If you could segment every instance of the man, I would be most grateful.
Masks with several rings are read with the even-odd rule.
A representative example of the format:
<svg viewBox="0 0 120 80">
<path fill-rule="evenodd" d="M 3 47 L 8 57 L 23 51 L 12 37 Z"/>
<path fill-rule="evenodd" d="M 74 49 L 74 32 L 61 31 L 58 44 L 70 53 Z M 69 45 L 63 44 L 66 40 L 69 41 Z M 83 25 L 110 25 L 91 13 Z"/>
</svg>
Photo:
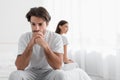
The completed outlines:
<svg viewBox="0 0 120 80">
<path fill-rule="evenodd" d="M 63 61 L 63 45 L 61 37 L 57 34 L 53 32 L 48 31 L 47 28 L 48 25 L 51 18 L 47 10 L 43 7 L 33 7 L 35 8 L 31 8 L 29 12 L 26 15 L 27 20 L 30 22 L 31 26 L 32 32 L 28 32 L 22 35 L 20 38 L 18 46 L 18 56 L 17 56 L 15 64 L 17 68 L 17 71 L 12 72 L 9 77 L 9 80 L 64 80 L 64 74 L 62 70 L 58 70 L 61 68 Z"/>
</svg>

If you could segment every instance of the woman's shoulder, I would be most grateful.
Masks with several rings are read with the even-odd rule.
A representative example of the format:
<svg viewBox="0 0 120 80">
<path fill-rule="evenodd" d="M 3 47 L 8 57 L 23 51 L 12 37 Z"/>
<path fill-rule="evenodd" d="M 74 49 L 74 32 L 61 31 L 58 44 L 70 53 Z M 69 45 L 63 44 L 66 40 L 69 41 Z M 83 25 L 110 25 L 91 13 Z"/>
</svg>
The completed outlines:
<svg viewBox="0 0 120 80">
<path fill-rule="evenodd" d="M 67 40 L 67 36 L 63 34 L 64 35 L 61 35 L 62 38 L 66 40 Z"/>
<path fill-rule="evenodd" d="M 48 30 L 47 33 L 46 38 L 48 38 L 54 40 L 58 39 L 58 40 L 62 39 L 60 34 L 58 34 L 54 32 Z"/>
</svg>

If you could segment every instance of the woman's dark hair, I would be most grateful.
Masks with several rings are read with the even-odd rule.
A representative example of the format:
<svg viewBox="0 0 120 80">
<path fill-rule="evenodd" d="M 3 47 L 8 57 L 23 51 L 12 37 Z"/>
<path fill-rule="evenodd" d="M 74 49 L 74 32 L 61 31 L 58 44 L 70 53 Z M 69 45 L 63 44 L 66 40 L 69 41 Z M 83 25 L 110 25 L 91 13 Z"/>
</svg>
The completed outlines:
<svg viewBox="0 0 120 80">
<path fill-rule="evenodd" d="M 60 26 L 65 25 L 63 24 L 69 23 L 67 21 L 63 20 L 61 20 L 58 24 L 56 28 L 56 31 L 55 32 L 59 34 L 60 34 L 60 30 L 61 31 L 59 27 Z"/>
<path fill-rule="evenodd" d="M 30 22 L 31 16 L 34 16 L 39 17 L 46 21 L 48 24 L 51 19 L 51 17 L 48 12 L 44 7 L 33 7 L 35 8 L 31 8 L 30 10 L 26 15 L 27 20 Z"/>
</svg>

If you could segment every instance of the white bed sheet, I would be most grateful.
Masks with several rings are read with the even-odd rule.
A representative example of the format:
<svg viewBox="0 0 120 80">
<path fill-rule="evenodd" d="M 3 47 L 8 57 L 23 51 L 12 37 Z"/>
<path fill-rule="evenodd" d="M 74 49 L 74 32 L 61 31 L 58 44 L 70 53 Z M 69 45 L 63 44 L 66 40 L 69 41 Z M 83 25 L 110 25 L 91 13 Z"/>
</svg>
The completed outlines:
<svg viewBox="0 0 120 80">
<path fill-rule="evenodd" d="M 66 79 L 64 80 L 91 80 L 90 76 L 88 76 L 88 75 L 84 70 L 80 69 L 78 65 L 76 64 L 78 63 L 72 63 L 68 64 L 65 64 L 63 68 L 61 69 L 63 69 L 65 73 L 64 73 L 66 77 L 65 76 Z"/>
</svg>

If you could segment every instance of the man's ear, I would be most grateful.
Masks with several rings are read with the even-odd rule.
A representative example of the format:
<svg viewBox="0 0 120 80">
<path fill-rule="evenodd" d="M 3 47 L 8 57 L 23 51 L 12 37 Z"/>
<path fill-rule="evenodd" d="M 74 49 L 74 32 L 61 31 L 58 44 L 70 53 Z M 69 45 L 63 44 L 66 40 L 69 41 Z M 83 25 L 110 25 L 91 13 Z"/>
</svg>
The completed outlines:
<svg viewBox="0 0 120 80">
<path fill-rule="evenodd" d="M 47 27 L 49 24 L 49 22 L 46 22 Z"/>
</svg>

